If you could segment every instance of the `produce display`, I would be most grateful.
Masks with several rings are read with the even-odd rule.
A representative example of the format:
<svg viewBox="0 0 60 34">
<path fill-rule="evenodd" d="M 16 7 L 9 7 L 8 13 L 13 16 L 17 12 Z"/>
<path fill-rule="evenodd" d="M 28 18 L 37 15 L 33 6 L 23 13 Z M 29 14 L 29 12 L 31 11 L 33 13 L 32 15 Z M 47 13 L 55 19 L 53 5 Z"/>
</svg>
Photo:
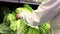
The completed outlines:
<svg viewBox="0 0 60 34">
<path fill-rule="evenodd" d="M 0 25 L 0 33 L 3 34 L 49 34 L 50 30 L 50 26 L 49 22 L 47 22 L 38 26 L 38 28 L 32 27 L 26 24 L 25 24 L 23 19 L 20 19 L 16 18 L 16 14 L 20 12 L 22 10 L 20 9 L 27 11 L 25 12 L 29 12 L 32 13 L 33 9 L 28 5 L 26 4 L 25 3 L 23 7 L 19 7 L 14 10 L 16 11 L 11 11 L 8 7 L 4 6 L 1 7 L 1 10 L 2 14 L 0 14 L 1 18 L 3 15 L 3 20 L 1 24 Z"/>
</svg>

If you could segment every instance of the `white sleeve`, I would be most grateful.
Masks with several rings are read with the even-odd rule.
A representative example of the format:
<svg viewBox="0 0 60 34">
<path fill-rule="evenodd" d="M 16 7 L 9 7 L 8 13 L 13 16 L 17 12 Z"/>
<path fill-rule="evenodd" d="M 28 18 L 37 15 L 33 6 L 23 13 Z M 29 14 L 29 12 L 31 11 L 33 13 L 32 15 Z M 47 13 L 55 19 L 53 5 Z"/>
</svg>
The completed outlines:
<svg viewBox="0 0 60 34">
<path fill-rule="evenodd" d="M 45 0 L 45 2 L 44 0 L 40 6 L 39 4 L 39 8 L 38 6 L 37 10 L 33 11 L 33 13 L 32 14 L 27 12 L 22 12 L 20 15 L 23 19 L 29 23 L 29 25 L 35 25 L 33 26 L 38 25 L 39 25 L 45 22 L 50 20 L 60 12 L 60 0 Z"/>
</svg>

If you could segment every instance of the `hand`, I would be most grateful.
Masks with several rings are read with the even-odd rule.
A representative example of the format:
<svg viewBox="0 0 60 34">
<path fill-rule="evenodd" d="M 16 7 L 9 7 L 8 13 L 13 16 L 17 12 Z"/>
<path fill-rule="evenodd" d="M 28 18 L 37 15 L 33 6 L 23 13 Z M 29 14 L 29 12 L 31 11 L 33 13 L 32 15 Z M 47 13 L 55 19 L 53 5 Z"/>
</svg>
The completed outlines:
<svg viewBox="0 0 60 34">
<path fill-rule="evenodd" d="M 19 12 L 16 16 L 19 20 L 20 17 L 20 14 Z"/>
<path fill-rule="evenodd" d="M 19 20 L 20 19 L 20 15 L 22 11 L 23 12 L 21 8 L 21 10 L 18 14 L 17 12 L 16 16 Z"/>
</svg>

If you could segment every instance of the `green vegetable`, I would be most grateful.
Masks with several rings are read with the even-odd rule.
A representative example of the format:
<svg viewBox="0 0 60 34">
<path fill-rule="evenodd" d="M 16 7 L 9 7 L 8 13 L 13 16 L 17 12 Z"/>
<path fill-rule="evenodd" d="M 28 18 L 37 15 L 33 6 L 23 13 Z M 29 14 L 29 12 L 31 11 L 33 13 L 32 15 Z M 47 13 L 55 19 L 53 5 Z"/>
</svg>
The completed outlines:
<svg viewBox="0 0 60 34">
<path fill-rule="evenodd" d="M 17 29 L 18 27 L 17 31 L 18 29 L 17 34 L 27 34 L 27 32 L 29 28 L 30 27 L 26 24 L 25 23 L 23 19 L 19 19 L 17 22 L 18 24 Z M 26 5 L 28 4 L 24 5 L 24 7 L 21 7 L 20 9 L 20 7 L 15 10 L 16 14 L 22 11 L 24 11 L 32 13 L 33 9 L 28 5 Z"/>
<path fill-rule="evenodd" d="M 10 23 L 16 20 L 16 18 L 14 14 L 10 13 L 9 13 L 6 15 L 5 16 L 3 20 L 3 23 L 8 26 L 10 26 Z"/>
<path fill-rule="evenodd" d="M 15 10 L 16 13 L 18 13 L 22 11 L 22 10 L 28 12 L 32 13 L 33 9 L 27 4 L 25 4 L 24 7 L 20 7 Z"/>
<path fill-rule="evenodd" d="M 46 33 L 47 34 L 49 34 L 50 28 L 50 23 L 48 22 L 45 23 L 39 26 L 39 28 L 43 28 Z"/>
<path fill-rule="evenodd" d="M 46 31 L 46 29 L 50 29 L 50 23 L 48 22 L 45 23 L 40 26 L 43 27 Z"/>
<path fill-rule="evenodd" d="M 49 34 L 50 28 L 50 24 L 48 23 L 44 23 L 42 26 L 44 30 L 45 30 L 47 34 Z"/>
<path fill-rule="evenodd" d="M 12 34 L 14 33 L 10 30 L 11 29 L 3 24 L 0 24 L 0 34 L 9 34 L 7 33 Z"/>
<path fill-rule="evenodd" d="M 18 22 L 17 34 L 27 34 L 27 33 L 29 26 L 25 24 L 23 20 L 22 19 L 18 20 L 17 24 Z M 19 22 L 20 22 L 20 23 L 19 24 Z"/>
<path fill-rule="evenodd" d="M 10 28 L 11 30 L 16 31 L 17 29 L 17 24 L 18 22 L 17 21 L 13 21 L 12 23 L 11 21 Z"/>
<path fill-rule="evenodd" d="M 24 4 L 24 7 L 22 7 L 26 10 L 28 10 L 28 12 L 32 13 L 33 11 L 33 10 L 28 4 Z"/>
<path fill-rule="evenodd" d="M 18 7 L 20 8 L 16 8 L 15 11 L 16 14 L 20 12 L 21 12 L 22 8 Z"/>
<path fill-rule="evenodd" d="M 35 28 L 30 26 L 28 30 L 27 34 L 40 34 L 39 31 L 39 29 Z"/>
<path fill-rule="evenodd" d="M 41 26 L 39 29 L 40 34 L 46 34 L 46 32 Z"/>
</svg>

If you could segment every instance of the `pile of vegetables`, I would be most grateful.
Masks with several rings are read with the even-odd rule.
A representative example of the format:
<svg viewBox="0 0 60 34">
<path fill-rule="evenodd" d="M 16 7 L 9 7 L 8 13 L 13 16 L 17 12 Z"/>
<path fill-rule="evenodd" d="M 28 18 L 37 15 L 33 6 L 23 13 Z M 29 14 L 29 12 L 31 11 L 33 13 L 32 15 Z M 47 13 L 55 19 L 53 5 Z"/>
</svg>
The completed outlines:
<svg viewBox="0 0 60 34">
<path fill-rule="evenodd" d="M 50 26 L 49 22 L 47 22 L 43 24 L 38 26 L 38 28 L 32 27 L 26 24 L 25 24 L 23 19 L 18 19 L 16 18 L 16 14 L 20 12 L 21 10 L 21 9 L 26 11 L 27 12 L 33 13 L 32 12 L 33 10 L 29 5 L 25 4 L 24 7 L 20 7 L 15 9 L 15 11 L 11 12 L 8 7 L 4 7 L 4 5 L 1 9 L 3 16 L 3 21 L 1 25 L 0 23 L 0 33 L 3 34 L 9 34 L 7 33 L 12 34 L 49 34 Z"/>
</svg>

